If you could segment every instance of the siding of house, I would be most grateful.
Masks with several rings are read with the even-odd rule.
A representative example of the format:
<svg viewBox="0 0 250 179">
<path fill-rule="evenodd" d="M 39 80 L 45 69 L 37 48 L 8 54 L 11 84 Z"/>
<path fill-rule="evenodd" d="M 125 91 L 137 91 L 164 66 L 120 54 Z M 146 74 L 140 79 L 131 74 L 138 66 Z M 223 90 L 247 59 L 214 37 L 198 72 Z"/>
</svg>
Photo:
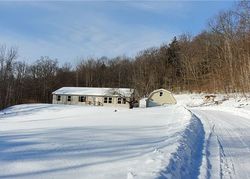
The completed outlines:
<svg viewBox="0 0 250 179">
<path fill-rule="evenodd" d="M 119 103 L 118 105 L 118 98 L 117 96 L 86 96 L 86 102 L 80 102 L 79 100 L 79 96 L 75 95 L 59 95 L 53 94 L 53 98 L 52 103 L 55 104 L 61 104 L 78 105 L 87 105 L 104 106 L 108 106 L 125 107 L 129 107 L 129 103 L 127 102 L 124 105 L 123 102 L 122 100 L 120 105 Z M 110 97 L 112 98 L 112 103 L 109 103 L 109 99 L 107 99 L 107 103 L 104 103 L 104 99 L 105 97 L 109 98 Z M 61 96 L 61 97 L 60 101 L 57 101 L 57 96 Z M 71 96 L 71 101 L 68 101 L 68 96 Z M 126 98 L 126 100 L 129 101 L 129 98 Z"/>
</svg>

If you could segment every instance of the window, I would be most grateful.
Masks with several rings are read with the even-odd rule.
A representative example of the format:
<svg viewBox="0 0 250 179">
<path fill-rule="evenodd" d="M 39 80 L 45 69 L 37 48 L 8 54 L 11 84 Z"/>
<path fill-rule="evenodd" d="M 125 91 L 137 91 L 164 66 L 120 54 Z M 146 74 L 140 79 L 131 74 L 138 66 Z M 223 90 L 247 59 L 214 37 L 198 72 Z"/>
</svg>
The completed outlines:
<svg viewBox="0 0 250 179">
<path fill-rule="evenodd" d="M 126 104 L 126 98 L 123 98 L 123 104 Z"/>
<path fill-rule="evenodd" d="M 121 104 L 121 100 L 123 99 L 119 98 L 118 99 L 117 103 L 120 104 Z"/>
<path fill-rule="evenodd" d="M 107 103 L 107 97 L 104 97 L 104 103 Z"/>
<path fill-rule="evenodd" d="M 71 101 L 71 96 L 68 96 L 67 99 L 67 101 Z"/>
<path fill-rule="evenodd" d="M 57 101 L 60 101 L 61 100 L 61 96 L 59 94 L 57 97 Z"/>
<path fill-rule="evenodd" d="M 86 102 L 86 97 L 84 96 L 79 96 L 79 102 Z"/>
<path fill-rule="evenodd" d="M 104 97 L 104 103 L 112 103 L 112 97 Z"/>
<path fill-rule="evenodd" d="M 163 96 L 163 92 L 159 92 L 161 93 L 158 95 Z"/>
</svg>

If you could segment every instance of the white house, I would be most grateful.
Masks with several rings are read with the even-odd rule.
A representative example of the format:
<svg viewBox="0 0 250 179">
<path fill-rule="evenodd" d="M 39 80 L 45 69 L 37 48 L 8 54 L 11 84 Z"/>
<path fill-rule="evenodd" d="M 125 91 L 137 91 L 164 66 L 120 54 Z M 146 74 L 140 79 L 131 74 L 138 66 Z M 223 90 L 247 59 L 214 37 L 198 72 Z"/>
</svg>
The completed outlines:
<svg viewBox="0 0 250 179">
<path fill-rule="evenodd" d="M 86 105 L 107 106 L 113 106 L 130 107 L 130 106 L 129 102 L 133 100 L 134 96 L 134 89 L 126 88 L 107 88 L 87 87 L 63 87 L 51 93 L 53 94 L 52 104 L 61 104 L 82 105 Z"/>
</svg>

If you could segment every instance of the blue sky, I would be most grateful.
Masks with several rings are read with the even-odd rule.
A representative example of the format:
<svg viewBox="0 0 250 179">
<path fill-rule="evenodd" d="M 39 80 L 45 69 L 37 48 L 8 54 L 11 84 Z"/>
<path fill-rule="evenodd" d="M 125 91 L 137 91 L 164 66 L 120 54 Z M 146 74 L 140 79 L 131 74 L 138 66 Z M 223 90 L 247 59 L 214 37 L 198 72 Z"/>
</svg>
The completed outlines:
<svg viewBox="0 0 250 179">
<path fill-rule="evenodd" d="M 56 1 L 52 2 L 46 1 L 30 1 L 4 2 L 0 2 L 0 44 L 4 44 L 8 46 L 14 46 L 18 47 L 19 53 L 19 59 L 29 62 L 35 61 L 41 56 L 48 56 L 59 59 L 60 63 L 69 62 L 74 63 L 81 57 L 99 57 L 104 56 L 113 57 L 120 55 L 135 56 L 141 49 L 152 47 L 159 46 L 163 43 L 169 43 L 174 36 L 178 36 L 182 33 L 190 33 L 194 35 L 206 28 L 208 19 L 216 15 L 219 11 L 231 8 L 236 3 L 233 1 L 118 1 L 77 1 L 73 2 L 65 1 Z"/>
</svg>

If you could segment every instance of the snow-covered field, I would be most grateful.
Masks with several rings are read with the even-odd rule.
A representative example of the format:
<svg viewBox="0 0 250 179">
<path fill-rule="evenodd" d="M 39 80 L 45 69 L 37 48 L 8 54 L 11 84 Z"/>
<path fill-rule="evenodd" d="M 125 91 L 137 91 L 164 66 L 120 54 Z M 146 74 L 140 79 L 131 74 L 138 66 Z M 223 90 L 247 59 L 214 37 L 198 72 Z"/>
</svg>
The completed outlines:
<svg viewBox="0 0 250 179">
<path fill-rule="evenodd" d="M 250 105 L 247 101 L 230 98 L 217 105 L 213 104 L 204 104 L 200 95 L 176 95 L 178 104 L 173 106 L 146 108 L 136 108 L 132 109 L 105 107 L 59 105 L 42 104 L 19 105 L 0 111 L 0 178 L 108 178 L 123 178 L 127 179 L 136 178 L 245 178 L 250 178 Z"/>
</svg>

